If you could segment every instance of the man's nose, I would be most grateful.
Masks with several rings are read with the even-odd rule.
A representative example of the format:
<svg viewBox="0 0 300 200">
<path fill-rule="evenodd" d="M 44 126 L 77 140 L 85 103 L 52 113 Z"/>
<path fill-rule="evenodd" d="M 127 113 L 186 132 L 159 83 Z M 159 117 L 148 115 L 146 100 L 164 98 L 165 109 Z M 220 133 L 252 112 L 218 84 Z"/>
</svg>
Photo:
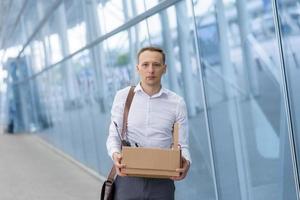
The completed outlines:
<svg viewBox="0 0 300 200">
<path fill-rule="evenodd" d="M 150 64 L 148 69 L 150 73 L 151 72 L 154 72 L 154 66 L 151 64 Z"/>
</svg>

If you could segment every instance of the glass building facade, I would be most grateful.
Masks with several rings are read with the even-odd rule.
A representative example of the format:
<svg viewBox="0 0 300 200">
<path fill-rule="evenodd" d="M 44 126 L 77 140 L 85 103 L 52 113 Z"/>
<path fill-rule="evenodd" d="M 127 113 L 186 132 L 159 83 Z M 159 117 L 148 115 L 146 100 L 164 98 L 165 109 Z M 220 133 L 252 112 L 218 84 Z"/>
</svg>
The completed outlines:
<svg viewBox="0 0 300 200">
<path fill-rule="evenodd" d="M 140 47 L 150 45 L 160 46 L 166 51 L 168 68 L 162 84 L 185 98 L 188 107 L 190 135 L 190 149 L 193 161 L 187 178 L 176 183 L 176 199 L 204 200 L 299 200 L 300 122 L 300 56 L 298 51 L 300 43 L 300 3 L 296 0 L 216 0 L 212 1 L 186 0 L 35 0 L 15 1 L 11 2 L 16 14 L 11 19 L 11 28 L 3 35 L 0 48 L 0 121 L 15 132 L 36 132 L 40 137 L 104 177 L 108 172 L 112 164 L 107 154 L 105 145 L 110 121 L 110 110 L 114 96 L 117 90 L 129 85 L 137 84 L 139 80 L 135 70 L 136 62 L 136 53 Z"/>
</svg>

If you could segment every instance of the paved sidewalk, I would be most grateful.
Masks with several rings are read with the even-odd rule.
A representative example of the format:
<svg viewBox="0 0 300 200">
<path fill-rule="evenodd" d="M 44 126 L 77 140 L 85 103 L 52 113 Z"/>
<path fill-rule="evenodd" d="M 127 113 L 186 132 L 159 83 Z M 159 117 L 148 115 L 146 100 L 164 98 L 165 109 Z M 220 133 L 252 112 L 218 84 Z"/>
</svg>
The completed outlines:
<svg viewBox="0 0 300 200">
<path fill-rule="evenodd" d="M 25 134 L 10 135 L 4 134 L 0 134 L 0 200 L 97 200 L 99 197 L 101 182 L 76 165 L 56 153 L 44 144 L 42 144 L 36 136 Z"/>
</svg>

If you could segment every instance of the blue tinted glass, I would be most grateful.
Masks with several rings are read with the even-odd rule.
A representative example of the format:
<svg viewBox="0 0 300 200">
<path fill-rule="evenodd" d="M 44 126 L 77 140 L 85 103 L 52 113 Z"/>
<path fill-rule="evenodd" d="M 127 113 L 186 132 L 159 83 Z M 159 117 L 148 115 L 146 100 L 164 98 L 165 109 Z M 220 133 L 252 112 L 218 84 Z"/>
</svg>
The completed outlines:
<svg viewBox="0 0 300 200">
<path fill-rule="evenodd" d="M 229 2 L 220 0 L 215 3 L 214 7 L 210 7 L 206 12 L 200 11 L 204 5 L 195 3 L 195 13 L 199 12 L 199 16 L 196 15 L 196 22 L 199 50 L 201 59 L 206 98 L 208 106 L 208 120 L 213 143 L 213 153 L 216 173 L 217 191 L 220 199 L 225 199 L 295 199 L 294 181 L 292 163 L 288 133 L 284 95 L 282 88 L 284 83 L 281 77 L 281 62 L 280 64 L 278 42 L 276 38 L 273 12 L 270 5 L 272 1 L 265 1 L 259 6 L 255 2 L 238 0 Z M 285 28 L 284 32 L 288 33 L 289 29 Z"/>
</svg>

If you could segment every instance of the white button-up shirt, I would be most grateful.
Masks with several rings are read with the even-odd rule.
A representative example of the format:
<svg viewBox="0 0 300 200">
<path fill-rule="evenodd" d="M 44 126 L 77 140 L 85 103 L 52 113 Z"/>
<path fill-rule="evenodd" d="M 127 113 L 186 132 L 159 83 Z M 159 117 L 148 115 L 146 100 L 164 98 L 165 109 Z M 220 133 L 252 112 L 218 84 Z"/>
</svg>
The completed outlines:
<svg viewBox="0 0 300 200">
<path fill-rule="evenodd" d="M 170 148 L 173 141 L 172 134 L 172 127 L 175 122 L 179 122 L 179 143 L 182 149 L 182 155 L 191 162 L 191 159 L 189 151 L 188 138 L 188 123 L 186 106 L 183 98 L 171 91 L 163 88 L 157 93 L 151 96 L 144 92 L 139 83 L 134 89 L 135 94 L 130 109 L 128 117 L 128 122 L 127 139 L 133 144 L 137 143 L 138 146 L 147 147 Z M 106 144 L 109 156 L 112 157 L 114 152 L 121 152 L 121 144 L 119 135 L 122 131 L 123 115 L 126 100 L 130 87 L 127 87 L 118 91 L 113 102 L 111 113 L 111 122 L 109 130 L 109 133 Z M 113 122 L 116 122 L 118 127 L 118 133 L 115 126 Z"/>
</svg>

